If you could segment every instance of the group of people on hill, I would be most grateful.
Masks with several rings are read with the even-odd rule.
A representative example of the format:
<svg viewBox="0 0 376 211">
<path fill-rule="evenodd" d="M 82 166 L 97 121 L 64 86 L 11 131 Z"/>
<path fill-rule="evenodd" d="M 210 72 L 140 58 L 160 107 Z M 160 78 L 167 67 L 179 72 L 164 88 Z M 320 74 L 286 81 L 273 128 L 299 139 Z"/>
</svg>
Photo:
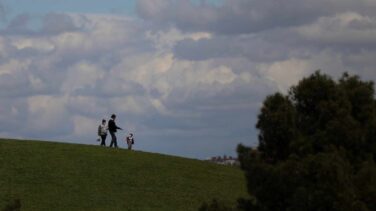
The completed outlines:
<svg viewBox="0 0 376 211">
<path fill-rule="evenodd" d="M 118 148 L 116 133 L 118 129 L 121 130 L 123 129 L 119 127 L 118 127 L 115 122 L 116 116 L 115 114 L 112 114 L 110 119 L 106 125 L 106 119 L 103 119 L 101 123 L 98 127 L 98 138 L 97 140 L 101 142 L 100 145 L 102 146 L 106 146 L 107 131 L 110 133 L 111 137 L 111 142 L 109 146 L 109 147 L 113 147 Z M 134 138 L 132 133 L 129 133 L 125 140 L 128 146 L 128 149 L 131 150 L 134 143 Z"/>
</svg>

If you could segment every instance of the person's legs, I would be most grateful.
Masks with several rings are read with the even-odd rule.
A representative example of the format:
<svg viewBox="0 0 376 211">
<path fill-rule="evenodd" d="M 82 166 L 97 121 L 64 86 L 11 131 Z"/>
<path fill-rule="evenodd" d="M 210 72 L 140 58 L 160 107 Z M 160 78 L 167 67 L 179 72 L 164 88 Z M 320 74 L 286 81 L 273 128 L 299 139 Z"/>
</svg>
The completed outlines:
<svg viewBox="0 0 376 211">
<path fill-rule="evenodd" d="M 111 138 L 111 142 L 109 147 L 112 147 L 114 144 L 116 148 L 117 145 L 116 142 L 116 137 L 114 132 L 110 132 Z"/>
<path fill-rule="evenodd" d="M 105 142 L 106 138 L 107 135 L 102 135 L 101 138 L 102 139 L 101 146 L 106 146 Z"/>
<path fill-rule="evenodd" d="M 118 148 L 117 143 L 117 138 L 114 132 L 114 147 L 117 148 Z"/>
<path fill-rule="evenodd" d="M 114 132 L 110 132 L 111 138 L 111 142 L 110 147 L 115 146 L 113 147 L 118 148 L 117 143 L 117 138 Z"/>
</svg>

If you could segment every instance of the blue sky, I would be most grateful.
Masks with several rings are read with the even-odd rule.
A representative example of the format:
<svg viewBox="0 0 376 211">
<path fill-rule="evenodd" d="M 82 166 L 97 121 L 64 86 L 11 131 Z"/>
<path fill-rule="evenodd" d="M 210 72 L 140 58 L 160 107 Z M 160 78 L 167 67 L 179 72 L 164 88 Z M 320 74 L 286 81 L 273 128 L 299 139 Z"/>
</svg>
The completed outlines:
<svg viewBox="0 0 376 211">
<path fill-rule="evenodd" d="M 69 0 L 2 0 L 0 4 L 0 17 L 4 17 L 0 31 L 0 137 L 36 139 L 96 145 L 96 129 L 102 118 L 108 119 L 112 113 L 118 114 L 117 124 L 125 130 L 118 133 L 119 145 L 125 147 L 124 137 L 130 132 L 134 133 L 136 141 L 135 149 L 201 159 L 221 155 L 236 155 L 236 146 L 240 143 L 250 146 L 258 146 L 258 132 L 255 127 L 264 98 L 276 92 L 288 93 L 288 88 L 318 69 L 334 78 L 338 78 L 346 71 L 367 80 L 376 80 L 376 1 L 362 0 L 357 1 L 343 0 L 221 0 L 216 1 L 136 0 L 129 1 Z"/>
<path fill-rule="evenodd" d="M 10 14 L 13 15 L 25 13 L 36 14 L 44 14 L 53 12 L 60 13 L 100 13 L 102 14 L 111 13 L 135 16 L 135 10 L 136 0 L 112 0 L 108 1 L 102 0 L 41 0 L 35 0 L 31 1 L 27 0 L 2 0 L 3 4 L 10 9 Z M 220 6 L 223 2 L 223 0 L 209 0 L 208 3 Z M 193 3 L 198 4 L 203 0 L 192 0 Z"/>
<path fill-rule="evenodd" d="M 35 0 L 31 1 L 25 0 L 3 0 L 4 4 L 9 8 L 12 14 L 28 13 L 35 14 L 43 14 L 52 12 L 75 13 L 123 13 L 127 15 L 134 15 L 135 0 L 125 0 L 127 1 L 117 0 L 106 1 L 100 0 L 79 0 L 81 1 L 73 0 Z"/>
</svg>

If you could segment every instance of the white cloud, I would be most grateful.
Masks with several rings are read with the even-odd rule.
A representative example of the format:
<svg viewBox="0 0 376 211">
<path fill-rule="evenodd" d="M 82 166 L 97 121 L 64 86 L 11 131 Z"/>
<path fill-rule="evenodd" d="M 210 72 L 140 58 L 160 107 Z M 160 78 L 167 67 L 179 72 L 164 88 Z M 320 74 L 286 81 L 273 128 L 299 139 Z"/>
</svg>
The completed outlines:
<svg viewBox="0 0 376 211">
<path fill-rule="evenodd" d="M 25 60 L 19 60 L 15 58 L 14 59 L 10 59 L 0 65 L 0 74 L 17 74 L 21 72 L 23 72 L 28 69 L 31 63 L 31 61 L 27 59 Z"/>
<path fill-rule="evenodd" d="M 156 99 L 152 99 L 151 102 L 151 103 L 156 110 L 163 115 L 171 115 L 171 114 L 163 104 L 160 100 Z"/>
<path fill-rule="evenodd" d="M 95 129 L 97 126 L 97 124 L 98 120 L 93 118 L 84 117 L 84 116 L 75 115 L 74 117 L 73 115 L 73 122 L 74 128 L 73 135 L 77 137 L 88 137 L 88 134 L 92 134 L 92 139 L 95 140 L 96 138 L 96 133 Z"/>
<path fill-rule="evenodd" d="M 61 88 L 63 93 L 68 94 L 83 88 L 88 87 L 93 89 L 94 88 L 96 84 L 98 79 L 100 79 L 104 77 L 104 71 L 95 65 L 84 61 L 79 62 L 81 63 L 75 64 L 67 70 L 66 78 L 62 84 Z"/>
<path fill-rule="evenodd" d="M 46 53 L 53 51 L 55 48 L 55 46 L 49 41 L 43 38 L 24 38 L 22 39 L 13 39 L 12 45 L 16 47 L 18 49 L 16 50 L 21 50 L 29 48 L 33 49 Z"/>
<path fill-rule="evenodd" d="M 150 104 L 151 104 L 148 99 L 142 96 L 125 96 L 123 97 L 119 97 L 113 98 L 108 101 L 107 102 L 112 110 L 115 110 L 122 113 L 127 113 L 135 115 L 139 115 L 141 116 L 151 111 L 149 110 L 152 109 Z"/>
<path fill-rule="evenodd" d="M 283 93 L 287 93 L 288 89 L 292 86 L 297 84 L 302 78 L 307 76 L 317 70 L 319 70 L 323 73 L 328 74 L 336 79 L 340 77 L 345 71 L 356 74 L 353 69 L 347 68 L 343 61 L 343 57 L 335 52 L 331 51 L 323 51 L 315 55 L 313 55 L 309 58 L 304 59 L 292 58 L 286 59 L 288 60 L 273 62 L 275 63 L 262 64 L 258 67 L 260 74 L 264 76 L 268 80 L 269 80 L 277 86 L 279 91 Z"/>
<path fill-rule="evenodd" d="M 77 95 L 79 96 L 66 94 L 66 109 L 69 109 L 70 112 L 81 115 L 90 116 L 94 116 L 98 115 L 100 118 L 102 114 L 104 118 L 107 111 L 106 107 L 107 106 L 100 103 L 100 99 L 97 98 L 97 96 L 89 96 Z"/>
<path fill-rule="evenodd" d="M 29 75 L 29 82 L 30 80 L 32 90 L 39 91 L 44 89 L 45 88 L 45 84 L 44 83 L 40 78 L 33 75 Z"/>
<path fill-rule="evenodd" d="M 162 53 L 169 52 L 174 46 L 177 42 L 186 39 L 190 39 L 196 41 L 198 41 L 202 39 L 210 39 L 212 36 L 212 34 L 207 32 L 200 32 L 186 33 L 179 30 L 175 28 L 169 28 L 168 30 L 148 31 L 146 33 L 146 37 L 147 39 L 152 41 L 156 48 Z"/>
<path fill-rule="evenodd" d="M 203 75 L 200 75 L 194 77 L 199 79 L 197 80 L 202 83 L 212 84 L 216 82 L 218 83 L 225 84 L 229 84 L 233 82 L 236 78 L 237 77 L 236 74 L 234 74 L 230 68 L 225 66 L 220 66 L 210 70 L 205 70 L 207 71 L 200 73 Z"/>
<path fill-rule="evenodd" d="M 95 52 L 100 53 L 97 51 L 110 51 L 122 47 L 130 41 L 138 38 L 139 26 L 136 20 L 130 18 L 118 16 L 106 15 L 82 14 L 66 14 L 66 16 L 70 17 L 77 28 L 75 31 L 64 31 L 61 33 L 55 35 L 51 35 L 50 39 L 52 40 L 56 49 L 63 54 L 70 52 L 72 53 L 84 55 L 89 55 Z"/>
<path fill-rule="evenodd" d="M 26 130 L 41 133 L 52 133 L 61 131 L 61 130 L 65 124 L 69 124 L 69 116 L 66 110 L 66 101 L 67 101 L 66 97 L 48 96 L 32 96 L 27 99 L 28 112 L 27 121 L 27 126 Z"/>
<path fill-rule="evenodd" d="M 364 16 L 358 13 L 352 12 L 347 12 L 345 13 L 341 13 L 334 16 L 324 17 L 319 18 L 316 22 L 308 25 L 301 26 L 297 30 L 302 36 L 309 40 L 319 41 L 331 44 L 339 44 L 337 43 L 346 44 L 376 44 L 376 17 Z"/>
<path fill-rule="evenodd" d="M 261 74 L 265 75 L 265 78 L 274 82 L 278 87 L 280 92 L 287 93 L 289 87 L 297 83 L 301 79 L 305 76 L 311 71 L 309 61 L 300 60 L 294 58 L 284 61 L 277 62 L 269 64 L 263 64 L 259 67 Z"/>
</svg>

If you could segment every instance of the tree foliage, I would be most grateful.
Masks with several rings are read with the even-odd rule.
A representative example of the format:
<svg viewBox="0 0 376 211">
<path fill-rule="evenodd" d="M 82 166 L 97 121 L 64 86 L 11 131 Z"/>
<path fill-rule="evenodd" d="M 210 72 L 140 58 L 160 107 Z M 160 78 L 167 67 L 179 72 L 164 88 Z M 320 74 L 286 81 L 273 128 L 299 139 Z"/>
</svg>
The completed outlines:
<svg viewBox="0 0 376 211">
<path fill-rule="evenodd" d="M 239 208 L 246 210 L 376 210 L 376 104 L 374 86 L 372 81 L 362 81 L 357 75 L 350 75 L 346 73 L 337 81 L 318 71 L 310 76 L 301 80 L 296 86 L 292 86 L 287 95 L 276 93 L 266 98 L 261 109 L 256 126 L 259 130 L 259 145 L 257 149 L 253 149 L 240 145 L 238 151 L 241 167 L 246 173 L 248 190 L 253 200 L 240 199 Z"/>
</svg>

